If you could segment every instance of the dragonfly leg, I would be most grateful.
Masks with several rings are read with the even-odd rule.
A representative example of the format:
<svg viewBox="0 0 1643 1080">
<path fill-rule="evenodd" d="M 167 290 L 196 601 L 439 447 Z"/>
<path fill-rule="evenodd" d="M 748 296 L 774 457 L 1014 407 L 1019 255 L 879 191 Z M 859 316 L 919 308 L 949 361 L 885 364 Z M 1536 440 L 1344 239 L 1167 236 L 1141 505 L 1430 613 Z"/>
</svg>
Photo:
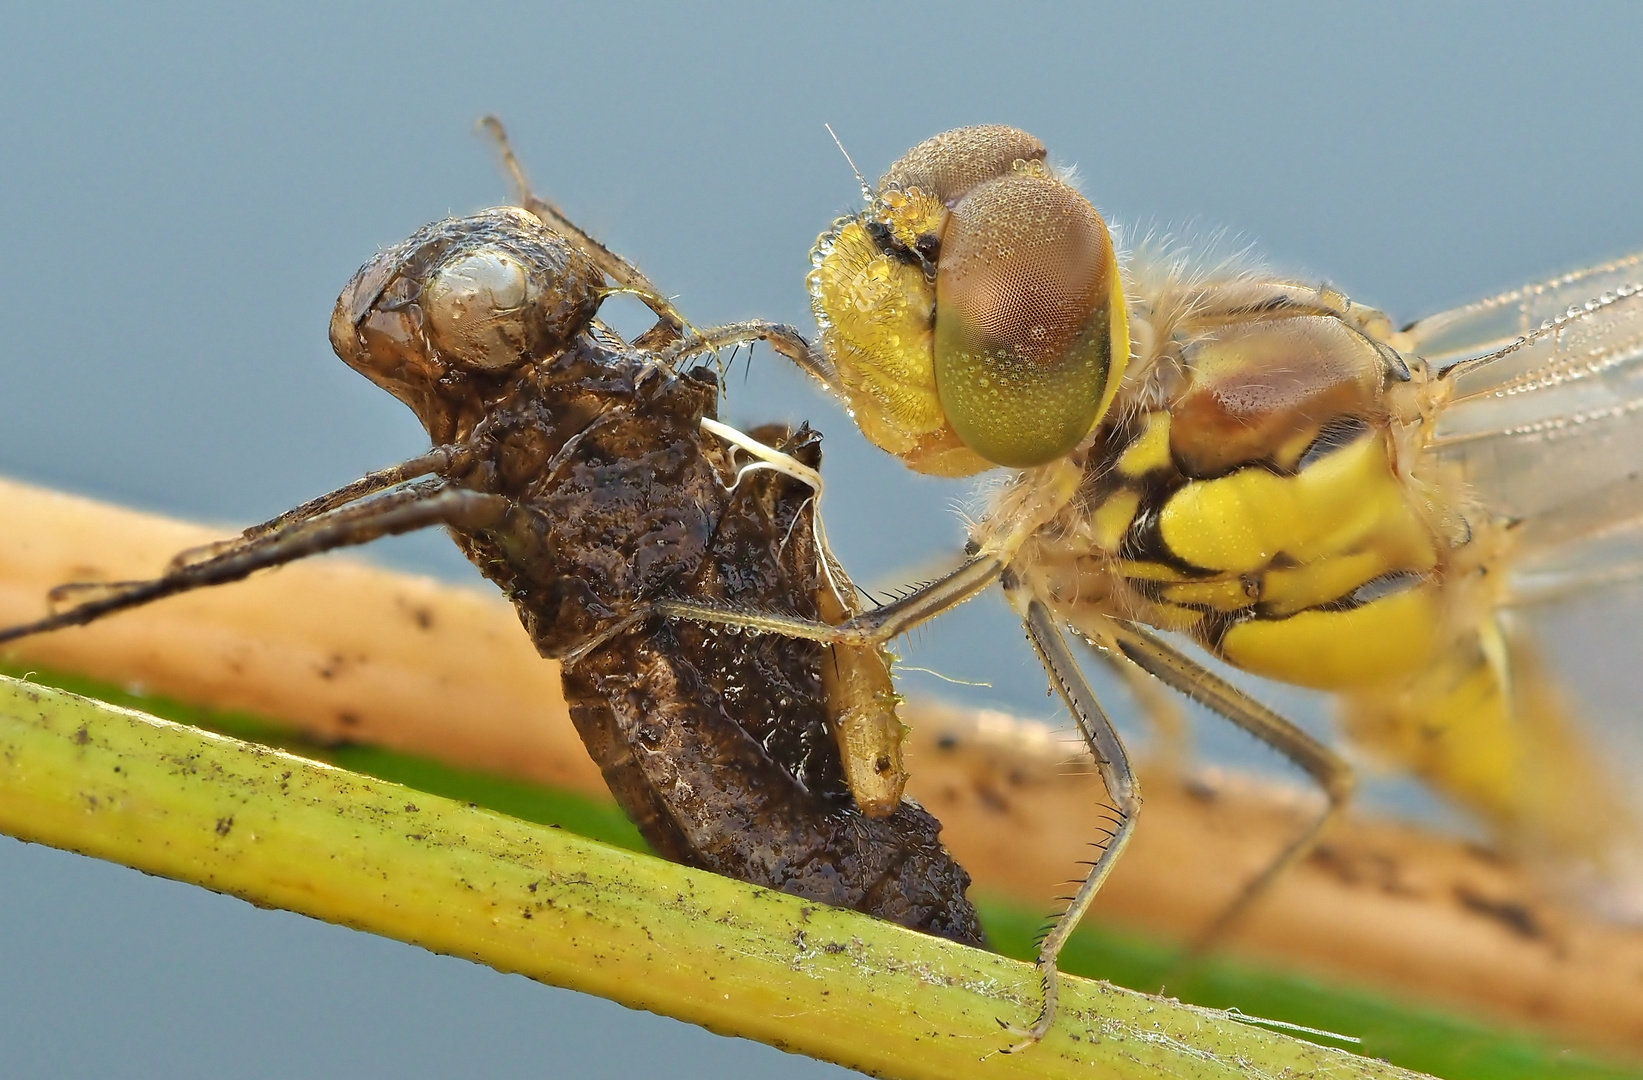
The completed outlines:
<svg viewBox="0 0 1643 1080">
<path fill-rule="evenodd" d="M 308 501 L 265 522 L 247 528 L 239 536 L 184 550 L 170 560 L 169 570 L 204 561 L 247 541 L 262 537 L 387 489 L 430 474 L 445 475 L 458 457 L 458 448 L 450 446 L 435 447 L 429 453 L 394 466 L 372 472 L 337 489 Z"/>
<path fill-rule="evenodd" d="M 558 206 L 535 193 L 513 149 L 501 120 L 492 114 L 481 119 L 481 126 L 496 143 L 504 169 L 515 186 L 520 205 L 553 229 L 575 242 L 617 287 L 616 291 L 635 295 L 659 317 L 662 332 L 650 331 L 639 342 L 658 346 L 672 342 L 660 355 L 665 364 L 716 349 L 762 340 L 836 393 L 841 390 L 835 368 L 822 350 L 806 341 L 795 328 L 782 324 L 751 320 L 697 331 L 668 299 L 635 265 L 608 248 L 575 223 Z"/>
<path fill-rule="evenodd" d="M 240 580 L 261 569 L 277 566 L 316 554 L 437 525 L 472 531 L 499 523 L 513 504 L 501 497 L 441 484 L 409 488 L 293 523 L 251 539 L 242 538 L 208 559 L 173 567 L 158 578 L 140 581 L 59 587 L 51 592 L 55 600 L 79 593 L 91 593 L 90 599 L 34 622 L 0 630 L 0 643 L 39 633 L 87 623 L 112 613 L 199 588 Z"/>
<path fill-rule="evenodd" d="M 996 555 L 984 554 L 970 558 L 955 570 L 893 602 L 851 618 L 837 625 L 790 616 L 674 599 L 655 600 L 646 610 L 672 618 L 774 633 L 825 644 L 878 647 L 981 592 L 1002 576 L 1004 565 Z"/>
<path fill-rule="evenodd" d="M 842 392 L 836 368 L 823 350 L 808 341 L 791 325 L 752 320 L 692 331 L 662 352 L 662 362 L 671 364 L 688 357 L 737 345 L 763 341 L 835 394 Z"/>
<path fill-rule="evenodd" d="M 1004 1052 L 1023 1050 L 1041 1040 L 1053 1024 L 1058 1003 L 1057 957 L 1130 840 L 1141 806 L 1140 787 L 1119 736 L 1068 647 L 1059 625 L 1048 608 L 1024 589 L 1008 589 L 1012 601 L 1023 614 L 1027 634 L 1056 689 L 1066 703 L 1092 755 L 1117 814 L 1116 825 L 1086 877 L 1039 946 L 1037 965 L 1043 987 L 1043 1000 L 1036 1021 L 1027 1029 L 1010 1028 L 1025 1037 Z"/>
<path fill-rule="evenodd" d="M 502 122 L 495 115 L 487 115 L 479 123 L 497 144 L 504 169 L 514 183 L 521 206 L 551 228 L 575 242 L 618 287 L 617 291 L 635 295 L 676 335 L 688 328 L 688 323 L 668 298 L 633 264 L 608 248 L 577 225 L 557 206 L 534 193 L 527 177 L 512 148 Z"/>
<path fill-rule="evenodd" d="M 994 555 L 974 557 L 951 573 L 890 604 L 859 615 L 853 587 L 827 549 L 819 526 L 815 532 L 824 570 L 818 604 L 821 620 L 672 599 L 656 601 L 630 616 L 622 625 L 651 614 L 820 642 L 831 651 L 823 675 L 830 725 L 838 742 L 852 794 L 862 812 L 874 817 L 891 813 L 899 805 L 907 776 L 900 751 L 905 729 L 894 711 L 900 699 L 895 691 L 884 646 L 900 634 L 981 592 L 1000 576 L 1004 564 Z M 607 639 L 603 635 L 565 659 L 570 664 Z"/>
<path fill-rule="evenodd" d="M 1328 800 L 1323 812 L 1258 875 L 1246 884 L 1236 899 L 1199 934 L 1188 951 L 1188 958 L 1201 954 L 1223 936 L 1250 907 L 1287 870 L 1312 850 L 1322 832 L 1349 802 L 1356 784 L 1351 767 L 1334 751 L 1293 723 L 1149 632 L 1133 624 L 1110 619 L 1103 628 L 1111 636 L 1119 656 L 1266 743 L 1303 770 L 1322 788 Z"/>
<path fill-rule="evenodd" d="M 1192 759 L 1191 732 L 1179 697 L 1144 670 L 1104 650 L 1097 650 L 1098 654 L 1127 685 L 1155 734 L 1157 745 L 1153 752 L 1157 764 L 1165 771 L 1182 772 Z"/>
</svg>

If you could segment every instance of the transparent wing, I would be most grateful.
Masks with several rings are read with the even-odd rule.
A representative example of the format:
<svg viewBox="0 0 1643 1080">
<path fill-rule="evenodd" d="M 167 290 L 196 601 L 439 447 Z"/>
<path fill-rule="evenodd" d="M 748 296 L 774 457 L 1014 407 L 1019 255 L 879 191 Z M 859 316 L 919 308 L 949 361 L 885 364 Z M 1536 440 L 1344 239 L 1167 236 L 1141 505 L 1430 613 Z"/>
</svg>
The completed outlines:
<svg viewBox="0 0 1643 1080">
<path fill-rule="evenodd" d="M 1424 357 L 1435 369 L 1443 370 L 1457 362 L 1496 352 L 1572 307 L 1643 280 L 1643 250 L 1629 256 L 1529 285 L 1424 318 L 1406 328 L 1394 343 L 1400 350 Z"/>
<path fill-rule="evenodd" d="M 1590 902 L 1617 913 L 1637 911 L 1642 894 L 1629 868 L 1643 842 L 1630 780 L 1640 773 L 1633 703 L 1638 689 L 1636 667 L 1626 662 L 1637 628 L 1597 602 L 1597 589 L 1643 579 L 1643 257 L 1643 252 L 1423 319 L 1394 339 L 1397 349 L 1422 357 L 1433 376 L 1427 387 L 1426 455 L 1465 480 L 1478 507 L 1512 539 L 1500 600 L 1513 611 L 1490 614 L 1477 641 L 1500 671 L 1504 726 L 1490 738 L 1470 741 L 1455 761 L 1471 768 L 1520 739 L 1515 751 L 1535 765 L 1509 781 L 1524 797 L 1522 842 L 1541 832 L 1548 846 L 1583 851 L 1596 865 L 1580 870 L 1561 865 L 1557 872 Z M 1539 663 L 1536 639 L 1549 647 L 1550 670 Z M 1573 598 L 1580 607 L 1545 603 Z"/>
<path fill-rule="evenodd" d="M 1456 467 L 1489 513 L 1515 523 L 1514 594 L 1522 599 L 1544 599 L 1643 572 L 1643 252 L 1424 319 L 1399 336 L 1399 347 L 1422 356 L 1438 375 L 1433 401 L 1443 402 L 1427 445 L 1443 462 Z"/>
</svg>

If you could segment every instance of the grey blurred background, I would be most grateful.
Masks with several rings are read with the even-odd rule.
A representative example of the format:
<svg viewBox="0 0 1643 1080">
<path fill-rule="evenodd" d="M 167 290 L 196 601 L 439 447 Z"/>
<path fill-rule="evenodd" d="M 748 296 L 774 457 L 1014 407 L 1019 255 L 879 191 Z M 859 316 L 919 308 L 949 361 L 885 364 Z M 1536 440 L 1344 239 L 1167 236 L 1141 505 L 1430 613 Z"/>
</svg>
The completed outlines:
<svg viewBox="0 0 1643 1080">
<path fill-rule="evenodd" d="M 360 263 L 426 221 L 506 201 L 509 193 L 474 120 L 501 112 L 538 187 L 661 284 L 699 325 L 757 316 L 810 324 L 802 280 L 815 234 L 859 200 L 855 181 L 821 126 L 830 121 L 870 179 L 912 143 L 953 125 L 1004 121 L 1039 134 L 1115 223 L 1252 242 L 1276 268 L 1329 281 L 1405 320 L 1531 278 L 1643 246 L 1641 9 L 1633 5 L 1371 5 L 1023 4 L 470 6 L 405 2 L 324 10 L 148 4 L 139 9 L 6 4 L 0 15 L 0 473 L 180 516 L 229 523 L 255 521 L 426 446 L 410 414 L 331 357 L 325 331 L 336 292 Z M 835 1069 L 418 950 L 37 847 L 0 839 L 0 1049 L 7 1077 L 328 1077 L 502 1075 L 824 1076 Z M 829 530 L 859 580 L 875 582 L 959 547 L 965 485 L 915 480 L 852 433 L 843 414 L 764 352 L 728 382 L 729 420 L 809 419 L 828 433 Z M 989 685 L 965 690 L 912 673 L 907 688 L 1053 716 L 1040 673 L 998 602 L 983 599 L 921 631 L 904 649 L 909 663 Z M 1635 597 L 1618 597 L 1567 620 L 1564 659 L 1597 702 L 1629 714 L 1636 684 L 1614 679 L 1616 657 L 1636 657 Z M 461 581 L 475 579 L 441 536 L 384 544 L 372 558 Z"/>
</svg>

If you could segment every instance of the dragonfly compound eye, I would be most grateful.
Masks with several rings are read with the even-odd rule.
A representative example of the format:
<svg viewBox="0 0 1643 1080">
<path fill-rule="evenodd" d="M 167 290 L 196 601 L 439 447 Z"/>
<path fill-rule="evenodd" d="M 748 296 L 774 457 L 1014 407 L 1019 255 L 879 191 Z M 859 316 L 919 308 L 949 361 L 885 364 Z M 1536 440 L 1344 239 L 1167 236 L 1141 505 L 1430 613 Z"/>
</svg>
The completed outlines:
<svg viewBox="0 0 1643 1080">
<path fill-rule="evenodd" d="M 807 281 L 826 352 L 838 371 L 838 385 L 864 435 L 918 471 L 949 476 L 970 475 L 995 466 L 1027 467 L 1049 461 L 1072 450 L 1100 419 L 1117 388 L 1129 353 L 1127 315 L 1111 238 L 1094 206 L 1048 168 L 1043 145 L 1023 131 L 995 126 L 958 129 L 937 136 L 912 149 L 886 172 L 863 214 L 840 220 L 818 240 Z"/>
<path fill-rule="evenodd" d="M 530 282 L 525 267 L 513 255 L 497 250 L 477 250 L 439 268 L 423 290 L 422 303 L 430 340 L 441 354 L 464 366 L 485 370 L 503 370 L 520 362 L 527 349 L 526 307 L 530 300 Z"/>
<path fill-rule="evenodd" d="M 978 125 L 944 132 L 917 145 L 895 162 L 880 180 L 878 191 L 919 189 L 949 204 L 980 183 L 1009 173 L 1015 162 L 1044 161 L 1047 152 L 1040 141 L 1026 132 L 1000 125 Z"/>
<path fill-rule="evenodd" d="M 1030 468 L 1066 454 L 1086 436 L 1104 411 L 1128 353 L 1127 324 L 1114 249 L 1105 223 L 1087 199 L 1036 162 L 1020 162 L 1007 174 L 974 186 L 951 207 L 943 232 L 935 293 L 934 376 L 948 423 L 967 447 L 994 464 Z"/>
</svg>

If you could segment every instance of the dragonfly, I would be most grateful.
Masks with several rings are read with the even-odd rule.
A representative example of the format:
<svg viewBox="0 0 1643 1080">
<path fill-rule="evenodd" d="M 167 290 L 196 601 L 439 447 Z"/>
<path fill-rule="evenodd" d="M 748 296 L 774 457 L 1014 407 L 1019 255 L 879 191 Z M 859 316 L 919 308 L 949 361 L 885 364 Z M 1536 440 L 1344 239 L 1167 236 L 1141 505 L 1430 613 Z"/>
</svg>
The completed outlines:
<svg viewBox="0 0 1643 1080">
<path fill-rule="evenodd" d="M 983 942 L 965 871 L 939 842 L 940 822 L 901 794 L 900 734 L 888 657 L 876 647 L 822 646 L 668 620 L 652 603 L 658 596 L 779 610 L 839 621 L 858 610 L 852 586 L 815 527 L 821 436 L 811 429 L 739 431 L 717 421 L 718 383 L 712 368 L 667 363 L 654 347 L 680 336 L 685 322 L 635 270 L 537 199 L 534 208 L 504 207 L 428 225 L 365 264 L 341 293 L 330 325 L 334 349 L 346 363 L 411 407 L 435 444 L 427 454 L 363 477 L 224 541 L 182 553 L 154 580 L 62 585 L 52 593 L 59 610 L 36 622 L 0 630 L 0 642 L 83 624 L 190 590 L 231 582 L 298 559 L 428 527 L 444 527 L 481 572 L 507 594 L 541 654 L 560 660 L 571 718 L 616 799 L 654 850 L 670 859 L 972 944 Z M 656 307 L 659 321 L 646 340 L 628 343 L 597 316 L 610 293 L 607 266 Z"/>
<path fill-rule="evenodd" d="M 1000 585 L 1094 756 L 1117 815 L 1099 856 L 1038 949 L 1042 1007 L 1011 1050 L 1042 1040 L 1056 1016 L 1058 954 L 1132 837 L 1143 801 L 1125 748 L 1066 633 L 1156 705 L 1160 683 L 1270 744 L 1322 788 L 1326 806 L 1198 940 L 1212 943 L 1284 870 L 1306 854 L 1355 790 L 1346 759 L 1214 668 L 1220 666 L 1334 695 L 1347 735 L 1476 813 L 1516 852 L 1602 867 L 1634 836 L 1635 816 L 1540 661 L 1528 627 L 1535 605 L 1640 576 L 1643 553 L 1643 254 L 1530 285 L 1404 326 L 1332 288 L 1157 248 L 1121 253 L 1104 218 L 1032 135 L 1005 126 L 950 130 L 912 148 L 872 187 L 862 178 L 864 208 L 833 223 L 814 246 L 807 286 L 820 334 L 811 345 L 789 327 L 742 324 L 700 331 L 671 346 L 675 354 L 767 339 L 842 402 L 867 438 L 920 474 L 994 476 L 958 568 L 883 606 L 834 624 L 680 602 L 663 605 L 671 616 L 740 625 L 831 644 L 881 645 L 992 587 Z"/>
</svg>

